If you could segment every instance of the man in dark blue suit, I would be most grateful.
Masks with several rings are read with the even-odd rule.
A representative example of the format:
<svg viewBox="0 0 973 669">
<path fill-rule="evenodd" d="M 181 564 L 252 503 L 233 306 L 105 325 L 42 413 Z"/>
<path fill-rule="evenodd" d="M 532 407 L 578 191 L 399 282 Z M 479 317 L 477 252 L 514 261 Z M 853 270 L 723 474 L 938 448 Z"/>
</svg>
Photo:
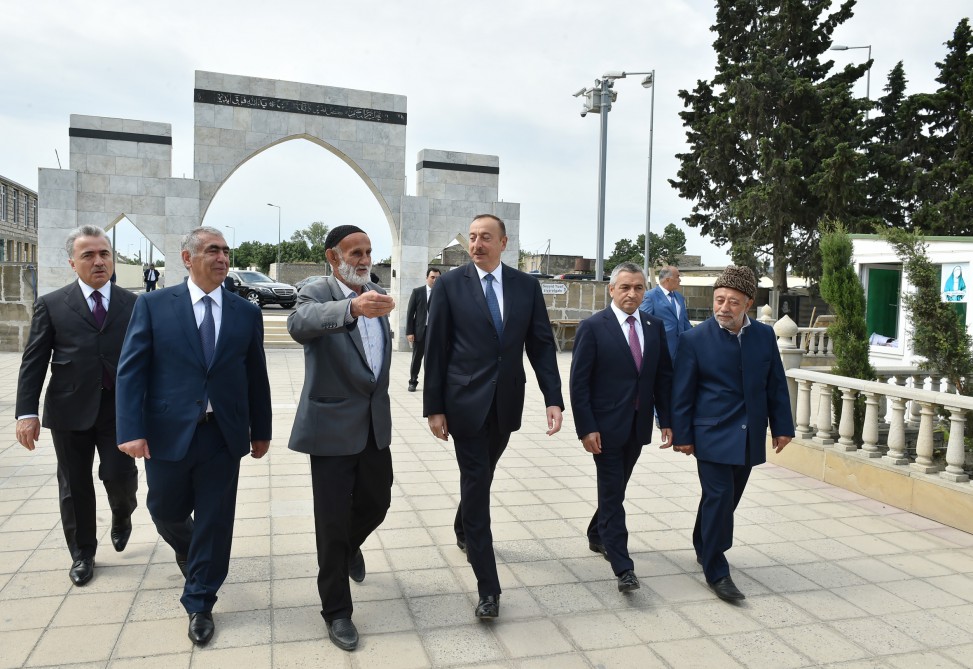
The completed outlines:
<svg viewBox="0 0 973 669">
<path fill-rule="evenodd" d="M 693 544 L 708 583 L 720 599 L 734 601 L 746 598 L 733 583 L 724 553 L 732 546 L 734 511 L 741 498 L 752 468 L 766 461 L 766 432 L 769 423 L 774 451 L 779 453 L 795 435 L 786 380 L 773 329 L 748 318 L 747 312 L 753 304 L 756 282 L 752 271 L 747 267 L 728 266 L 714 284 L 714 317 L 682 335 L 675 363 L 672 410 L 674 450 L 695 455 L 702 493 L 693 534 Z"/>
<path fill-rule="evenodd" d="M 653 410 L 658 412 L 663 447 L 670 445 L 670 400 L 672 368 L 661 319 L 639 313 L 646 282 L 642 268 L 626 261 L 614 268 L 609 281 L 610 306 L 581 323 L 576 336 L 572 359 L 570 385 L 572 408 L 577 433 L 586 451 L 593 454 L 597 472 L 598 505 L 587 530 L 590 549 L 605 556 L 617 577 L 619 592 L 628 592 L 640 588 L 628 550 L 628 535 L 623 504 L 627 485 L 643 446 L 651 441 Z"/>
<path fill-rule="evenodd" d="M 670 358 L 675 359 L 678 343 L 678 337 L 692 327 L 688 317 L 685 300 L 679 290 L 682 282 L 678 268 L 670 265 L 660 270 L 658 276 L 658 285 L 646 293 L 639 308 L 642 312 L 660 318 L 664 324 Z"/>
<path fill-rule="evenodd" d="M 267 453 L 271 436 L 271 399 L 263 346 L 263 325 L 259 309 L 222 287 L 228 269 L 229 249 L 219 230 L 203 226 L 190 232 L 183 241 L 181 259 L 189 271 L 189 281 L 138 297 L 120 356 L 117 385 L 117 435 L 120 449 L 134 458 L 146 458 L 147 508 L 162 538 L 175 550 L 177 562 L 186 579 L 181 601 L 189 616 L 189 636 L 195 645 L 207 644 L 215 629 L 211 613 L 229 566 L 240 459 L 249 452 L 256 459 Z"/>
<path fill-rule="evenodd" d="M 479 601 L 474 613 L 479 619 L 498 617 L 500 588 L 490 524 L 490 493 L 495 467 L 513 432 L 521 427 L 526 379 L 523 361 L 525 349 L 544 397 L 549 436 L 561 428 L 563 404 L 555 343 L 539 282 L 533 277 L 500 263 L 507 241 L 504 222 L 492 215 L 477 215 L 469 227 L 469 252 L 474 262 L 442 275 L 431 294 L 426 338 L 424 392 L 424 415 L 434 436 L 445 441 L 452 431 L 460 474 L 461 500 L 454 526 L 459 547 L 466 551 L 478 583 Z"/>
</svg>

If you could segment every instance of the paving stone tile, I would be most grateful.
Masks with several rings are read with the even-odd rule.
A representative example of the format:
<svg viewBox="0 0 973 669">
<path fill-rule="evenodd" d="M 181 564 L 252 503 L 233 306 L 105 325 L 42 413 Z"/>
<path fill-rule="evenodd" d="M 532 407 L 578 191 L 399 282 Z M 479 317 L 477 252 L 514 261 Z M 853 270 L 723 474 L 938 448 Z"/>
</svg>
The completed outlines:
<svg viewBox="0 0 973 669">
<path fill-rule="evenodd" d="M 807 658 L 796 651 L 785 643 L 781 636 L 771 631 L 758 631 L 739 634 L 721 636 L 714 639 L 744 666 L 758 669 L 766 667 L 774 667 L 780 669 L 802 667 L 808 665 Z"/>
<path fill-rule="evenodd" d="M 785 639 L 788 644 L 805 656 L 811 659 L 814 664 L 819 665 L 867 658 L 869 654 L 866 650 L 850 641 L 833 628 L 823 624 L 807 624 L 809 625 L 791 626 L 778 630 L 778 634 Z"/>
<path fill-rule="evenodd" d="M 108 669 L 189 669 L 192 661 L 192 652 L 188 648 L 185 652 L 177 654 L 161 655 L 149 657 L 119 658 L 113 659 L 108 665 Z"/>
<path fill-rule="evenodd" d="M 127 618 L 136 595 L 134 591 L 110 593 L 91 593 L 76 588 L 64 598 L 56 615 L 51 618 L 50 623 L 51 627 L 74 626 L 86 623 L 93 619 L 93 612 L 97 612 L 96 618 L 99 623 L 123 623 Z"/>
<path fill-rule="evenodd" d="M 515 658 L 557 654 L 573 650 L 574 646 L 564 635 L 554 622 L 547 620 L 524 620 L 520 621 L 504 621 L 492 626 L 494 634 L 509 656 Z"/>
<path fill-rule="evenodd" d="M 856 586 L 850 586 L 842 588 L 833 588 L 832 592 L 857 606 L 874 615 L 886 615 L 890 613 L 896 613 L 916 610 L 917 606 L 894 594 L 881 586 L 872 584 Z"/>
<path fill-rule="evenodd" d="M 423 647 L 433 666 L 442 666 L 465 663 L 470 664 L 503 659 L 504 653 L 492 632 L 490 624 L 475 623 L 467 626 L 429 629 L 419 632 Z"/>
<path fill-rule="evenodd" d="M 284 643 L 275 643 L 274 648 L 273 669 L 310 669 L 316 667 L 326 667 L 330 669 L 351 669 L 352 665 L 351 654 L 338 648 L 328 641 L 315 640 Z M 367 639 L 362 642 L 363 649 L 369 643 Z"/>
<path fill-rule="evenodd" d="M 600 610 L 603 605 L 582 583 L 568 583 L 527 588 L 529 593 L 548 614 L 558 616 L 580 612 Z"/>
<path fill-rule="evenodd" d="M 23 599 L 12 601 L 6 601 L 0 608 L 0 633 L 22 630 L 45 628 L 55 617 L 66 597 L 58 595 Z"/>
<path fill-rule="evenodd" d="M 611 648 L 634 645 L 640 641 L 637 635 L 628 629 L 613 612 L 595 612 L 582 615 L 573 615 L 563 616 L 558 619 L 558 623 L 564 628 L 568 636 L 576 646 L 584 650 Z"/>
<path fill-rule="evenodd" d="M 680 613 L 708 636 L 713 636 L 723 634 L 755 631 L 761 628 L 760 624 L 742 610 L 743 606 L 734 606 L 720 600 L 716 599 L 710 601 L 680 605 L 678 609 Z"/>
<path fill-rule="evenodd" d="M 937 652 L 921 652 L 917 653 L 909 653 L 897 656 L 887 658 L 888 666 L 894 669 L 912 669 L 918 667 L 925 669 L 954 669 L 968 666 L 969 657 L 964 659 L 965 664 L 958 663 Z"/>
<path fill-rule="evenodd" d="M 772 592 L 781 593 L 817 589 L 817 585 L 791 568 L 783 566 L 771 566 L 769 567 L 758 567 L 745 570 L 746 575 L 760 583 Z"/>
<path fill-rule="evenodd" d="M 790 601 L 800 608 L 821 620 L 838 620 L 856 617 L 868 617 L 868 612 L 850 602 L 827 590 L 810 591 L 790 593 L 784 593 L 783 597 Z"/>
<path fill-rule="evenodd" d="M 3 651 L 0 655 L 0 669 L 13 669 L 25 666 L 25 662 L 44 631 L 43 626 L 31 629 L 18 629 L 11 631 L 0 631 L 0 647 Z"/>
<path fill-rule="evenodd" d="M 708 638 L 693 639 L 657 642 L 648 644 L 650 649 L 665 660 L 671 667 L 718 667 L 722 669 L 739 669 L 743 666 L 714 641 Z"/>
<path fill-rule="evenodd" d="M 394 633 L 369 635 L 361 639 L 358 648 L 354 653 L 354 664 L 357 669 L 420 669 L 430 666 L 430 661 L 424 649 L 420 635 L 416 632 L 400 632 Z"/>
<path fill-rule="evenodd" d="M 864 648 L 872 655 L 891 655 L 924 650 L 923 644 L 904 634 L 900 630 L 878 618 L 855 618 L 828 623 L 839 633 L 853 643 Z"/>
<path fill-rule="evenodd" d="M 69 627 L 50 628 L 42 634 L 24 666 L 62 665 L 81 662 L 107 662 L 123 627 L 119 622 L 111 624 L 91 624 Z"/>
<path fill-rule="evenodd" d="M 355 603 L 354 621 L 361 634 L 382 634 L 392 632 L 412 631 L 416 628 L 408 606 L 404 599 L 390 599 L 359 602 Z"/>
</svg>

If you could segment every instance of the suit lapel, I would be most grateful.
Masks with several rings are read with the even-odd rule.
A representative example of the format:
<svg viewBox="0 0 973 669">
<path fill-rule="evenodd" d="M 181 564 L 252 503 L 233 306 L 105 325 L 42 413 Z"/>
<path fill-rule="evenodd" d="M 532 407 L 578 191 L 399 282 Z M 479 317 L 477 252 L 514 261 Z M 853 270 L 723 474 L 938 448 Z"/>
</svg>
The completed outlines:
<svg viewBox="0 0 973 669">
<path fill-rule="evenodd" d="M 492 329 L 494 328 L 493 320 L 488 308 L 477 269 L 474 263 L 471 262 L 467 267 L 466 275 L 467 283 L 467 291 L 472 302 L 476 304 L 485 320 L 486 324 Z M 508 308 L 507 293 L 505 289 L 504 295 L 505 313 L 509 313 Z M 507 279 L 505 275 L 504 279 L 505 283 Z"/>
<path fill-rule="evenodd" d="M 188 288 L 184 282 L 183 284 L 175 288 L 170 297 L 174 322 L 178 323 L 188 345 L 195 355 L 200 365 L 205 369 L 206 365 L 192 302 Z"/>
<path fill-rule="evenodd" d="M 95 321 L 90 307 L 79 284 L 75 281 L 67 290 L 64 299 L 66 306 L 76 313 L 88 324 L 97 332 L 99 329 Z"/>
<path fill-rule="evenodd" d="M 615 342 L 619 352 L 631 365 L 633 371 L 638 371 L 624 330 L 619 324 L 616 315 L 610 305 L 609 307 L 601 312 L 603 316 L 603 326 L 608 330 L 610 340 Z M 643 361 L 644 359 L 644 349 L 643 351 Z"/>
<path fill-rule="evenodd" d="M 105 322 L 103 328 L 105 330 L 109 329 L 122 311 L 127 307 L 129 302 L 128 298 L 129 294 L 113 285 L 111 289 L 111 294 Z"/>
</svg>

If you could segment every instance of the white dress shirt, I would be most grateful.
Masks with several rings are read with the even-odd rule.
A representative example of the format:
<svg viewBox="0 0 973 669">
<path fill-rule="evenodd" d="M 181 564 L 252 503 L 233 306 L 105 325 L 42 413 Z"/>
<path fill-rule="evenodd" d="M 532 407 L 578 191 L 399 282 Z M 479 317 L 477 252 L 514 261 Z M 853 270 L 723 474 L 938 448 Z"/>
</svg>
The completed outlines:
<svg viewBox="0 0 973 669">
<path fill-rule="evenodd" d="M 503 320 L 504 308 L 504 303 L 502 279 L 502 263 L 491 272 L 486 272 L 475 266 L 480 279 L 481 286 L 485 296 L 487 283 L 485 278 L 488 273 L 494 276 L 493 286 L 498 302 L 501 318 Z"/>
<path fill-rule="evenodd" d="M 368 364 L 376 379 L 381 374 L 384 355 L 384 332 L 379 318 L 372 318 L 361 316 L 358 319 L 358 327 Z M 358 296 L 357 292 L 335 277 L 338 283 L 347 298 L 354 298 Z M 350 315 L 350 302 L 348 315 Z"/>
<path fill-rule="evenodd" d="M 629 336 L 630 326 L 627 320 L 630 315 L 626 313 L 611 302 L 611 308 L 617 318 L 626 343 L 629 342 Z M 639 310 L 637 309 L 631 316 L 635 317 L 635 322 L 631 326 L 635 331 L 639 341 L 640 349 L 644 353 L 645 349 L 643 328 Z"/>
</svg>

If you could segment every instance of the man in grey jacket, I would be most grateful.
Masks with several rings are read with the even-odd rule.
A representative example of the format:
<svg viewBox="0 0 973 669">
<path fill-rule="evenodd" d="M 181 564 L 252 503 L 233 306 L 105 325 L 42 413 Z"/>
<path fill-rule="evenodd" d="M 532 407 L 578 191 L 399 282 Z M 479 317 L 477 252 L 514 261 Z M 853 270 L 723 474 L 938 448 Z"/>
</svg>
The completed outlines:
<svg viewBox="0 0 973 669">
<path fill-rule="evenodd" d="M 392 298 L 370 280 L 372 246 L 367 235 L 358 227 L 344 224 L 330 231 L 325 242 L 326 256 L 333 269 L 333 276 L 306 286 L 299 295 L 297 309 L 288 317 L 288 331 L 305 349 L 305 379 L 288 448 L 310 455 L 319 574 L 317 582 L 330 639 L 337 647 L 350 651 L 358 646 L 358 633 L 351 619 L 353 608 L 348 578 L 361 582 L 366 574 L 360 546 L 383 521 L 391 502 L 392 464 L 389 448 L 391 440 L 390 398 L 388 393 L 391 356 L 391 335 L 387 316 L 395 306 Z"/>
</svg>

